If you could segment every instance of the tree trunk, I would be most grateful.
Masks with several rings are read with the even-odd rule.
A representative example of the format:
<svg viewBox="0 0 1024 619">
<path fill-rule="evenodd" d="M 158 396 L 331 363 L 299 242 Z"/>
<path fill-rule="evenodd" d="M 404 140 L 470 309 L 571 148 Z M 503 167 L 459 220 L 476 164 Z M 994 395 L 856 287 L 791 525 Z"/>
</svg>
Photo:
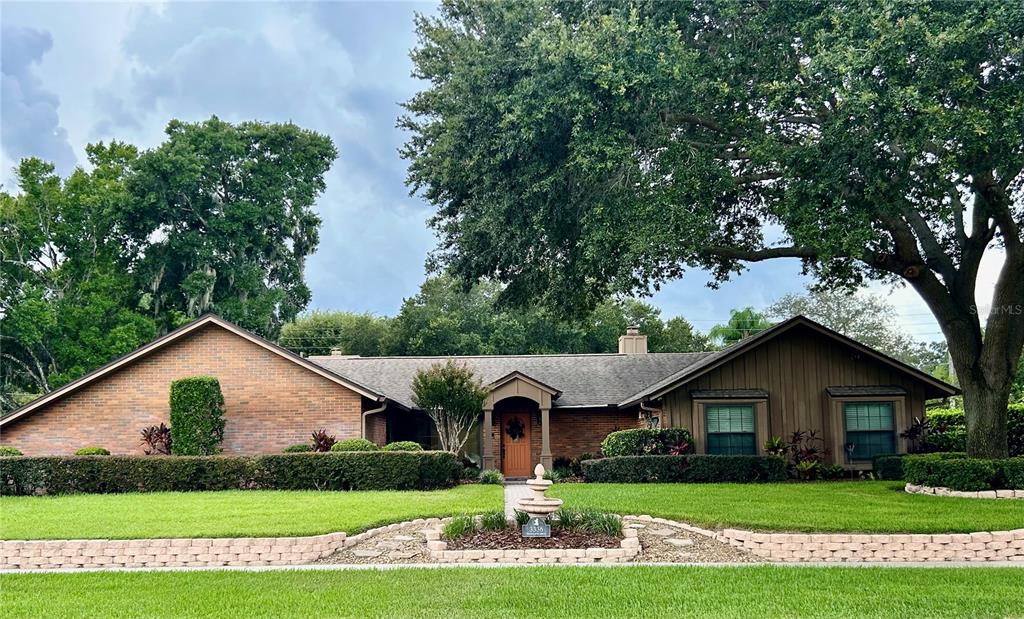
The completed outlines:
<svg viewBox="0 0 1024 619">
<path fill-rule="evenodd" d="M 994 387 L 983 381 L 979 381 L 976 376 L 960 379 L 963 391 L 967 436 L 966 448 L 969 456 L 981 458 L 1008 458 L 1007 412 L 1010 387 L 1010 380 L 1004 380 L 1001 386 Z"/>
</svg>

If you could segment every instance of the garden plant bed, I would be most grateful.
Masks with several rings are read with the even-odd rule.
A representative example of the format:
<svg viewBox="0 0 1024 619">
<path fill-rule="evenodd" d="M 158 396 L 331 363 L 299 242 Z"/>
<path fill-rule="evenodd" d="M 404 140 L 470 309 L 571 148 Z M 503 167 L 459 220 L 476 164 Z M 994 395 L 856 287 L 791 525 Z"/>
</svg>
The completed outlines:
<svg viewBox="0 0 1024 619">
<path fill-rule="evenodd" d="M 507 550 L 541 548 L 545 549 L 594 548 L 619 548 L 621 543 L 619 538 L 604 534 L 557 529 L 552 530 L 550 538 L 526 538 L 516 529 L 511 528 L 503 530 L 494 530 L 478 531 L 473 534 L 448 541 L 448 550 L 487 549 L 496 549 Z"/>
</svg>

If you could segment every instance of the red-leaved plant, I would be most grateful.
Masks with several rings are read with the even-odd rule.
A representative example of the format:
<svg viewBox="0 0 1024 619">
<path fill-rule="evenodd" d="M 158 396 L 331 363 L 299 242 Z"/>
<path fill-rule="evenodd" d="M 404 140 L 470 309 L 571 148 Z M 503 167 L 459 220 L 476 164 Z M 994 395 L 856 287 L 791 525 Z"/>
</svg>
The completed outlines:
<svg viewBox="0 0 1024 619">
<path fill-rule="evenodd" d="M 143 429 L 141 432 L 143 443 L 147 447 L 144 451 L 146 455 L 171 455 L 171 433 L 170 428 L 163 423 L 158 426 L 154 425 Z"/>
<path fill-rule="evenodd" d="M 670 455 L 684 455 L 690 453 L 690 444 L 684 441 L 679 443 L 674 446 L 670 447 L 669 452 Z"/>
<path fill-rule="evenodd" d="M 336 437 L 328 434 L 325 428 L 321 428 L 321 429 L 312 433 L 312 449 L 316 452 L 327 452 L 331 451 L 332 446 L 337 442 Z"/>
</svg>

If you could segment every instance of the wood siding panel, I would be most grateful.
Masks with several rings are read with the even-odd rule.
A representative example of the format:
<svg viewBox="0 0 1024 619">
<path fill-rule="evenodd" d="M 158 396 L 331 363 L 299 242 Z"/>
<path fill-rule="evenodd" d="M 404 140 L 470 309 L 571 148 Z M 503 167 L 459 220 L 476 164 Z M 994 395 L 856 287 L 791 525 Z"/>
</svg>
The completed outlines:
<svg viewBox="0 0 1024 619">
<path fill-rule="evenodd" d="M 766 416 L 768 435 L 786 437 L 798 430 L 816 430 L 827 440 L 834 462 L 844 461 L 842 439 L 843 423 L 826 391 L 828 386 L 897 386 L 906 390 L 905 406 L 898 408 L 897 431 L 907 428 L 914 418 L 924 415 L 925 389 L 919 380 L 870 358 L 839 342 L 833 341 L 807 328 L 800 327 L 784 333 L 739 357 L 666 394 L 662 402 L 664 424 L 676 427 L 686 427 L 694 433 L 697 450 L 703 454 L 705 445 L 703 413 L 692 401 L 689 391 L 697 389 L 762 389 L 768 392 Z M 899 450 L 905 450 L 905 440 L 898 439 Z M 886 400 L 888 396 L 879 396 L 877 400 Z"/>
</svg>

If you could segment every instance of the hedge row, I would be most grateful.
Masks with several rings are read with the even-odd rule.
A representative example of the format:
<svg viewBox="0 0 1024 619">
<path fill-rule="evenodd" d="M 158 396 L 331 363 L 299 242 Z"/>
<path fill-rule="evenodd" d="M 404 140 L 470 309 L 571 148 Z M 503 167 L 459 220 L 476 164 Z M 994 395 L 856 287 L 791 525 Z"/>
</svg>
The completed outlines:
<svg viewBox="0 0 1024 619">
<path fill-rule="evenodd" d="M 936 452 L 960 452 L 966 450 L 966 424 L 963 409 L 936 408 L 928 410 L 926 416 L 929 422 L 929 426 L 924 443 L 925 450 Z M 1024 404 L 1009 404 L 1007 414 L 1007 428 L 1009 453 L 1010 457 L 1024 456 Z"/>
<path fill-rule="evenodd" d="M 909 454 L 881 454 L 873 457 L 872 462 L 872 469 L 874 474 L 878 479 L 887 480 L 905 480 L 903 461 Z M 966 458 L 966 452 L 943 452 L 928 455 L 940 458 Z"/>
<path fill-rule="evenodd" d="M 949 454 L 928 454 L 924 455 L 907 456 L 903 460 L 903 468 L 906 480 L 909 484 L 936 487 L 944 487 L 960 491 L 975 491 L 995 489 L 1024 489 L 1024 457 L 996 460 L 961 457 L 953 457 Z"/>
<path fill-rule="evenodd" d="M 623 483 L 644 483 L 663 482 L 700 483 L 733 482 L 740 483 L 784 481 L 786 477 L 786 467 L 783 459 L 772 456 L 732 455 L 689 455 L 632 456 L 612 457 L 582 462 L 584 480 L 588 482 Z"/>
<path fill-rule="evenodd" d="M 462 466 L 454 453 L 438 451 L 409 452 L 378 452 L 295 453 L 254 456 L 122 456 L 26 457 L 3 458 L 0 462 L 0 495 L 228 490 L 233 489 L 322 490 L 399 490 L 443 488 L 455 485 L 462 475 Z"/>
<path fill-rule="evenodd" d="M 606 457 L 682 454 L 691 453 L 693 444 L 692 436 L 688 430 L 683 428 L 668 428 L 652 429 L 640 428 L 613 432 L 607 435 L 601 445 L 601 453 Z"/>
</svg>

